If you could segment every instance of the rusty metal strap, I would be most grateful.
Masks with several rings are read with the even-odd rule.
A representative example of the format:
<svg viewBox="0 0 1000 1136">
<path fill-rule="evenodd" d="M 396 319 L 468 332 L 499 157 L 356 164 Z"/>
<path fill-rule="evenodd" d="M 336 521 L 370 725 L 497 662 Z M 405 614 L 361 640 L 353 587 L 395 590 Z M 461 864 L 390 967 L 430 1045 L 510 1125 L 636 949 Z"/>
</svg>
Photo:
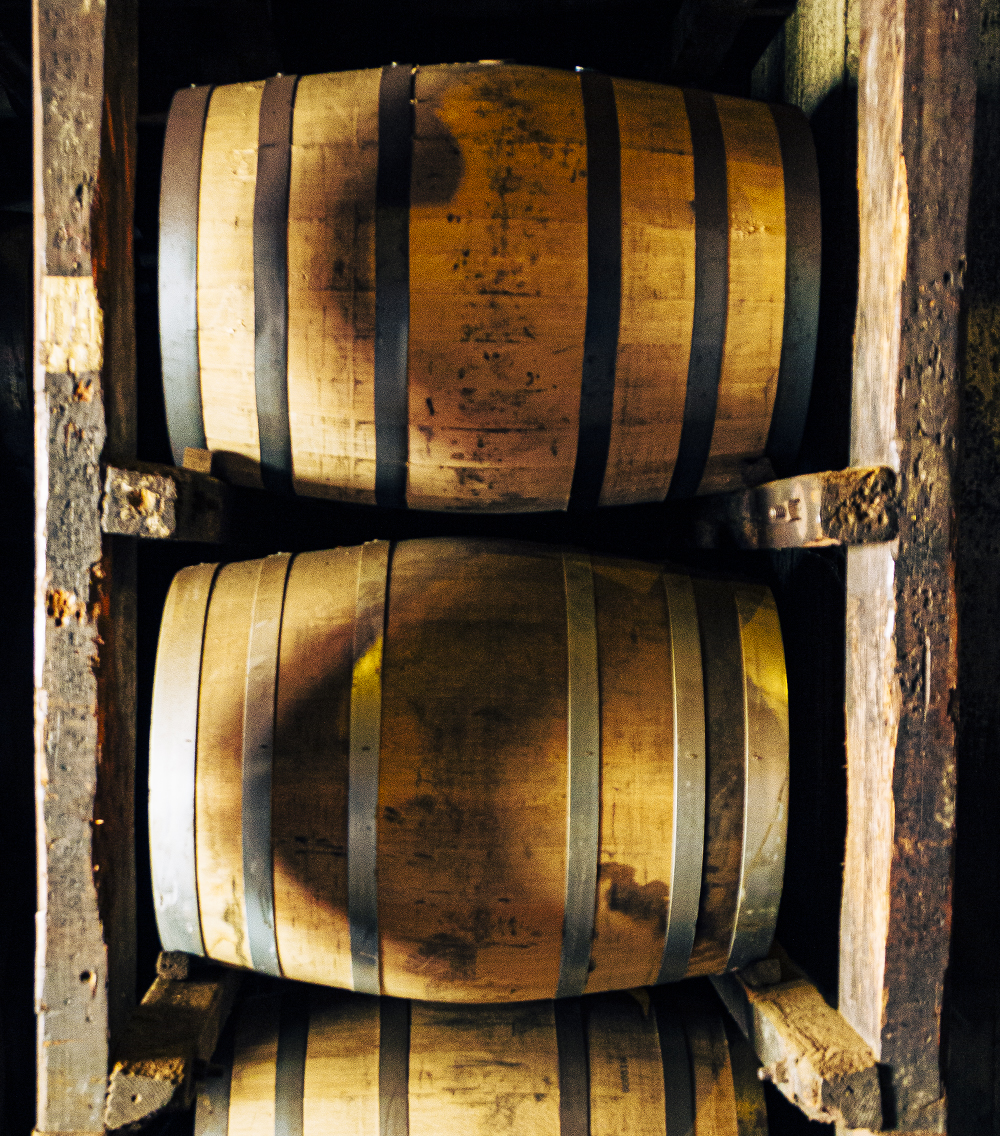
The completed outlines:
<svg viewBox="0 0 1000 1136">
<path fill-rule="evenodd" d="M 811 391 L 818 330 L 821 254 L 820 189 L 815 151 L 809 123 L 801 111 L 794 107 L 772 106 L 770 110 L 777 129 L 783 168 L 786 240 L 785 300 L 782 344 L 777 389 L 766 450 L 775 470 L 782 474 L 793 474 L 803 434 Z"/>
<path fill-rule="evenodd" d="M 581 70 L 580 76 L 587 147 L 587 224 L 588 284 L 578 441 L 569 505 L 571 509 L 593 509 L 599 504 L 610 448 L 621 303 L 622 267 L 621 172 L 620 137 L 613 79 L 595 71 Z"/>
<path fill-rule="evenodd" d="M 409 219 L 414 117 L 414 69 L 409 63 L 384 67 L 380 81 L 378 111 L 379 147 L 376 187 L 375 269 L 376 299 L 374 362 L 376 457 L 376 503 L 384 507 L 406 508 L 409 415 L 408 392 L 409 284 Z"/>
<path fill-rule="evenodd" d="M 682 575 L 664 574 L 663 578 L 670 624 L 674 731 L 672 857 L 667 917 L 658 983 L 680 981 L 685 975 L 694 941 L 701 891 L 705 825 L 705 796 L 706 742 L 704 685 L 698 615 L 691 578 Z"/>
<path fill-rule="evenodd" d="M 591 1136 L 589 1059 L 584 1004 L 579 998 L 557 1000 L 554 1004 L 558 1063 L 560 1136 Z"/>
<path fill-rule="evenodd" d="M 297 76 L 277 76 L 266 80 L 260 105 L 253 230 L 255 338 L 255 385 L 259 438 L 261 478 L 268 489 L 291 493 L 293 471 L 287 381 L 288 351 L 288 221 L 292 126 Z"/>
<path fill-rule="evenodd" d="M 695 293 L 692 337 L 682 430 L 668 497 L 684 497 L 696 494 L 708 460 L 714 428 L 728 315 L 729 289 L 729 237 L 728 192 L 725 144 L 714 96 L 704 91 L 684 90 L 683 95 L 690 126 L 694 166 L 695 208 Z"/>
<path fill-rule="evenodd" d="M 384 997 L 379 1000 L 379 1136 L 409 1136 L 409 1079 L 411 1008 L 409 1000 Z"/>
</svg>

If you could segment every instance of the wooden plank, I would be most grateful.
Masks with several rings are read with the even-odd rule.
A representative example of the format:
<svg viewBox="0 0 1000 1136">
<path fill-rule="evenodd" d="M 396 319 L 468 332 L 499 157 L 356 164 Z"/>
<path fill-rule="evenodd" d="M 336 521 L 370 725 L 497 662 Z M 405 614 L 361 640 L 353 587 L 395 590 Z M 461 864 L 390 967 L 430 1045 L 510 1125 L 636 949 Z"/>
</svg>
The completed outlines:
<svg viewBox="0 0 1000 1136">
<path fill-rule="evenodd" d="M 34 1083 L 26 1068 L 34 1048 L 33 966 L 35 909 L 34 778 L 29 755 L 32 749 L 32 603 L 34 566 L 33 443 L 31 386 L 32 232 L 30 216 L 9 212 L 0 215 L 0 428 L 0 478 L 5 486 L 0 511 L 0 553 L 4 566 L 5 596 L 4 649 L 0 658 L 0 767 L 3 771 L 5 802 L 4 821 L 0 829 L 0 856 L 5 867 L 4 918 L 0 926 L 0 971 L 4 976 L 0 1004 L 0 1131 L 29 1132 L 34 1122 Z M 30 148 L 30 80 L 28 76 L 27 122 L 15 124 Z M 28 180 L 30 170 L 11 158 L 18 180 Z M 6 183 L 0 187 L 0 201 L 9 188 Z M 9 183 L 16 179 L 0 176 L 0 182 Z"/>
<path fill-rule="evenodd" d="M 229 539 L 231 514 L 233 510 L 229 488 L 222 482 L 206 473 L 151 463 L 130 462 L 127 468 L 109 466 L 105 469 L 101 510 L 101 525 L 105 533 L 156 539 L 168 539 L 222 544 Z"/>
<path fill-rule="evenodd" d="M 99 458 L 103 449 L 120 460 L 134 454 L 134 375 L 131 303 L 131 224 L 134 175 L 135 13 L 133 0 L 83 7 L 62 0 L 39 0 L 33 11 L 35 57 L 33 66 L 36 359 L 34 379 L 36 461 L 35 580 L 35 758 L 39 913 L 36 948 L 38 1132 L 101 1132 L 109 1033 L 122 1023 L 134 998 L 133 800 L 134 564 L 132 549 L 103 546 L 99 521 Z"/>
<path fill-rule="evenodd" d="M 837 1011 L 830 1007 L 812 984 L 778 947 L 774 956 L 741 971 L 712 978 L 714 987 L 757 1054 L 763 1068 L 758 1075 L 771 1082 L 812 1120 L 837 1124 L 839 1129 L 882 1129 L 882 1107 L 877 1062 L 872 1049 Z"/>
<path fill-rule="evenodd" d="M 118 1054 L 110 1076 L 104 1119 L 106 1129 L 115 1130 L 145 1123 L 165 1113 L 183 1110 L 193 1103 L 198 1069 L 211 1059 L 243 979 L 241 972 L 208 965 L 193 970 L 189 957 L 178 952 L 160 952 L 157 978 L 133 1013 L 118 1047 Z"/>
<path fill-rule="evenodd" d="M 95 816 L 105 823 L 94 827 L 93 855 L 98 892 L 98 906 L 108 952 L 109 1033 L 112 1041 L 119 1036 L 136 1001 L 136 971 L 134 785 L 136 710 L 136 615 L 137 593 L 135 541 L 102 538 L 103 587 L 100 591 L 98 696 L 99 738 L 98 773 L 95 789 Z M 105 59 L 101 143 L 95 207 L 92 216 L 92 264 L 98 301 L 103 313 L 104 344 L 101 383 L 107 433 L 102 458 L 116 462 L 135 459 L 137 436 L 136 354 L 134 302 L 133 231 L 138 71 L 138 0 L 117 0 L 108 7 L 105 23 Z"/>
<path fill-rule="evenodd" d="M 957 446 L 956 355 L 972 124 L 972 53 L 977 10 L 966 4 L 939 9 L 920 0 L 897 0 L 869 5 L 802 0 L 784 35 L 755 72 L 755 94 L 789 98 L 809 113 L 816 137 L 824 199 L 824 281 L 816 389 L 803 453 L 834 464 L 845 460 L 829 450 L 846 407 L 844 377 L 852 370 L 850 463 L 891 465 L 899 476 L 900 528 L 898 544 L 848 548 L 847 686 L 849 815 L 841 921 L 839 1009 L 885 1064 L 887 1127 L 940 1131 L 945 1123 L 940 1078 L 940 1014 L 948 947 L 953 829 L 956 666 L 952 475 Z M 844 161 L 845 124 L 858 97 L 858 215 L 854 210 L 853 160 Z M 841 358 L 849 337 L 848 318 L 856 319 L 853 364 Z M 854 268 L 851 251 L 860 248 L 860 273 Z M 860 231 L 852 231 L 851 217 L 860 216 Z"/>
<path fill-rule="evenodd" d="M 978 9 L 966 3 L 939 7 L 923 0 L 881 0 L 862 8 L 859 102 L 860 275 L 855 350 L 851 464 L 885 462 L 897 468 L 901 508 L 898 546 L 848 549 L 847 649 L 848 826 L 841 924 L 839 1009 L 877 1054 L 887 1073 L 886 1127 L 944 1131 L 946 1110 L 940 1078 L 940 1016 L 949 946 L 954 818 L 957 663 L 953 509 L 958 417 L 957 350 L 974 107 L 973 65 Z"/>
</svg>

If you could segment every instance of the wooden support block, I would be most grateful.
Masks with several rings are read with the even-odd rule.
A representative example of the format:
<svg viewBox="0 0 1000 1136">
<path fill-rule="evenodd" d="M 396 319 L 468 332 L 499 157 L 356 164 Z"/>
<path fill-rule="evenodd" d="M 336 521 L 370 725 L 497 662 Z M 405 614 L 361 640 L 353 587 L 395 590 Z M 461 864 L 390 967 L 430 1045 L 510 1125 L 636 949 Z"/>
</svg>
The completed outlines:
<svg viewBox="0 0 1000 1136">
<path fill-rule="evenodd" d="M 110 1077 L 104 1118 L 106 1129 L 115 1130 L 144 1122 L 165 1112 L 185 1109 L 193 1103 L 198 1064 L 210 1061 L 242 980 L 240 972 L 219 967 L 204 967 L 191 973 L 186 956 L 176 957 L 178 952 L 163 952 L 158 963 L 158 977 L 130 1018 Z"/>
<path fill-rule="evenodd" d="M 712 978 L 715 988 L 755 1050 L 762 1065 L 760 1076 L 771 1081 L 783 1094 L 813 1120 L 838 1124 L 838 1130 L 881 1130 L 883 1118 L 877 1060 L 873 1051 L 838 1012 L 829 1006 L 814 985 L 784 956 L 765 960 L 742 971 Z"/>
<path fill-rule="evenodd" d="M 105 533 L 153 538 L 213 543 L 224 543 L 229 537 L 229 488 L 216 478 L 194 470 L 150 463 L 135 462 L 124 468 L 109 466 L 105 471 L 100 525 Z"/>
<path fill-rule="evenodd" d="M 778 549 L 878 543 L 894 539 L 898 531 L 895 472 L 885 465 L 812 474 L 769 482 L 745 491 L 696 498 L 687 504 L 688 543 L 700 548 Z"/>
</svg>

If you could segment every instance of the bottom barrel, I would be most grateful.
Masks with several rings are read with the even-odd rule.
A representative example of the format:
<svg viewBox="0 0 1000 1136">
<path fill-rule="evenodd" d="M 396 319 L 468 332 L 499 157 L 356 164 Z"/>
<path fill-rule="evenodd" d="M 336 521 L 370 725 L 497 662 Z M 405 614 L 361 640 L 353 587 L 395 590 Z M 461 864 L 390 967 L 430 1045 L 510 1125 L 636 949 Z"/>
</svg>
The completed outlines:
<svg viewBox="0 0 1000 1136">
<path fill-rule="evenodd" d="M 200 1084 L 194 1136 L 496 1136 L 619 1136 L 767 1136 L 765 1102 L 753 1058 L 742 1038 L 727 1033 L 713 999 L 690 991 L 643 990 L 578 999 L 472 1007 L 444 1005 L 292 987 L 280 993 L 249 997 L 216 1058 L 216 1074 Z"/>
</svg>

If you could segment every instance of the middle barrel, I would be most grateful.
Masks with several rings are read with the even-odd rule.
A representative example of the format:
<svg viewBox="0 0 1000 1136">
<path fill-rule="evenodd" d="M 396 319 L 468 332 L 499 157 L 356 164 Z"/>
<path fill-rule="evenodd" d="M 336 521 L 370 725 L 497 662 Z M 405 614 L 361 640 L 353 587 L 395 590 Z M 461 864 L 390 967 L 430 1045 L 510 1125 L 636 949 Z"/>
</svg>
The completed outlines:
<svg viewBox="0 0 1000 1136">
<path fill-rule="evenodd" d="M 162 946 L 311 982 L 427 1000 L 501 1002 L 619 989 L 725 970 L 766 954 L 772 937 L 783 872 L 788 766 L 787 691 L 779 622 L 771 593 L 761 585 L 695 579 L 648 564 L 520 543 L 441 539 L 364 546 L 184 569 L 167 597 L 157 658 L 150 754 L 151 856 Z"/>
</svg>

